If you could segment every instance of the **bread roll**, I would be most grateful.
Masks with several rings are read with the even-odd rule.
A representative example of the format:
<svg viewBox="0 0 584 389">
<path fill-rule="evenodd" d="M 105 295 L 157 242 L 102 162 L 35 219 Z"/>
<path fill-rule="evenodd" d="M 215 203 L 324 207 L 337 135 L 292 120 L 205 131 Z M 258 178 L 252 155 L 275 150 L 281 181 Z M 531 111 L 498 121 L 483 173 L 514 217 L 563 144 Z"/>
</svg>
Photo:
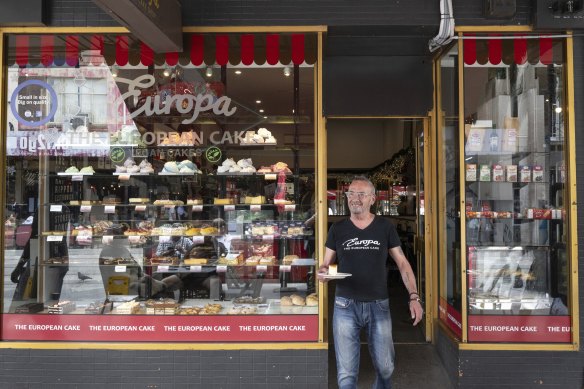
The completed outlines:
<svg viewBox="0 0 584 389">
<path fill-rule="evenodd" d="M 283 306 L 292 306 L 293 304 L 292 299 L 288 296 L 282 296 L 280 300 L 280 304 Z"/>
<path fill-rule="evenodd" d="M 318 297 L 314 292 L 306 297 L 306 305 L 309 306 L 317 306 L 318 304 Z"/>
<path fill-rule="evenodd" d="M 306 304 L 304 297 L 297 295 L 293 294 L 295 295 L 290 296 L 292 300 L 293 305 L 298 306 L 305 306 Z"/>
</svg>

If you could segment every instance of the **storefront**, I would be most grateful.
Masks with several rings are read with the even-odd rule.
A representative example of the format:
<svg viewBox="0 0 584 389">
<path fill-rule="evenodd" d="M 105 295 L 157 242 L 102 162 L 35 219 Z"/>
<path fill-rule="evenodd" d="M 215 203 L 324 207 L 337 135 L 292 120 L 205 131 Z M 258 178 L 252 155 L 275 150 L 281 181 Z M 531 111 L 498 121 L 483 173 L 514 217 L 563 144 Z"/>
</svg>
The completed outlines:
<svg viewBox="0 0 584 389">
<path fill-rule="evenodd" d="M 197 385 L 217 383 L 261 387 L 329 384 L 330 290 L 314 280 L 329 224 L 344 215 L 343 187 L 353 173 L 365 173 L 374 180 L 380 192 L 375 213 L 401 224 L 425 301 L 424 340 L 435 344 L 454 386 L 561 384 L 571 388 L 581 384 L 577 183 L 578 171 L 581 83 L 582 39 L 565 31 L 542 32 L 529 25 L 529 12 L 518 12 L 518 26 L 502 27 L 490 20 L 467 16 L 458 22 L 456 39 L 433 54 L 418 55 L 403 37 L 415 30 L 408 27 L 345 29 L 320 8 L 318 22 L 329 27 L 307 26 L 316 20 L 307 13 L 289 27 L 212 27 L 255 24 L 249 18 L 221 9 L 196 9 L 211 20 L 205 28 L 183 27 L 183 52 L 159 54 L 121 27 L 69 27 L 66 10 L 55 5 L 53 27 L 2 29 L 2 166 L 4 215 L 3 296 L 0 345 L 7 383 L 66 383 L 75 385 L 107 383 Z M 400 10 L 434 29 L 439 7 L 420 17 L 415 1 Z M 336 15 L 357 24 L 367 26 L 365 18 L 345 10 Z M 381 17 L 375 4 L 362 5 L 378 23 L 396 23 Z M 187 27 L 199 20 L 192 6 L 182 5 Z M 385 37 L 393 46 L 357 44 Z M 226 24 L 220 11 L 227 12 L 236 21 Z M 261 24 L 279 25 L 267 15 Z M 30 376 L 20 376 L 24 365 Z"/>
</svg>

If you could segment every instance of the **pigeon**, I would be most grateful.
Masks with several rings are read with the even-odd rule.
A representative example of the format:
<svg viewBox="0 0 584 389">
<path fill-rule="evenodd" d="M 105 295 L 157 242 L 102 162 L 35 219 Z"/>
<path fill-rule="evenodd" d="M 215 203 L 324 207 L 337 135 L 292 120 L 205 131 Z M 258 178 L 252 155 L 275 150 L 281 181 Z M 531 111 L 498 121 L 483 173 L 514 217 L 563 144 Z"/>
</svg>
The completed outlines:
<svg viewBox="0 0 584 389">
<path fill-rule="evenodd" d="M 78 278 L 82 281 L 84 281 L 88 279 L 92 279 L 92 278 L 80 272 L 78 272 Z"/>
</svg>

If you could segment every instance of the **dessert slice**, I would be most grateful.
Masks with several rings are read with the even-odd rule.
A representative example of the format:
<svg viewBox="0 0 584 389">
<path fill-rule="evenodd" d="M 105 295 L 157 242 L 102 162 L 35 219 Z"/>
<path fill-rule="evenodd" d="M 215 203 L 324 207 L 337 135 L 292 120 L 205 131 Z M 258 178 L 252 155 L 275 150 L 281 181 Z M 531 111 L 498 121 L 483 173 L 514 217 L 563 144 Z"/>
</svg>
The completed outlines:
<svg viewBox="0 0 584 389">
<path fill-rule="evenodd" d="M 330 275 L 336 275 L 337 273 L 337 264 L 331 264 L 330 266 L 329 264 L 328 273 Z"/>
</svg>

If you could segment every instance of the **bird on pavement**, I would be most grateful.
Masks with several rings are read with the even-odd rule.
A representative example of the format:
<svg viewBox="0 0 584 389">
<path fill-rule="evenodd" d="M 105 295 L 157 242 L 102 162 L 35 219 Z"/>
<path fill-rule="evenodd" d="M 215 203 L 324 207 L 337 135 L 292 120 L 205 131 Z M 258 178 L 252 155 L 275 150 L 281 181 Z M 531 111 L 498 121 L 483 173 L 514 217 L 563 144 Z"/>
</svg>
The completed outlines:
<svg viewBox="0 0 584 389">
<path fill-rule="evenodd" d="M 82 281 L 84 281 L 88 279 L 92 279 L 92 278 L 80 272 L 78 272 L 78 278 Z"/>
</svg>

